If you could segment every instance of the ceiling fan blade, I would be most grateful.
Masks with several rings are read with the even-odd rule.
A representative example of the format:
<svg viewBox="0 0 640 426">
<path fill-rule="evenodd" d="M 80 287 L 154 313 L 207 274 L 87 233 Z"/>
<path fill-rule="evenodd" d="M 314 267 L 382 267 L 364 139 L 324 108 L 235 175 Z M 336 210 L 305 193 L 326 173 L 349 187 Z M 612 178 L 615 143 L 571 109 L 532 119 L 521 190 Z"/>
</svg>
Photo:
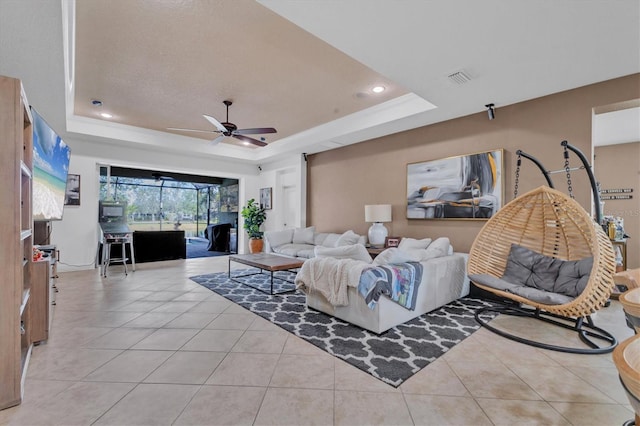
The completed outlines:
<svg viewBox="0 0 640 426">
<path fill-rule="evenodd" d="M 274 128 L 249 128 L 245 129 L 238 129 L 233 131 L 232 134 L 238 135 L 253 134 L 260 134 L 277 133 L 277 130 Z"/>
<path fill-rule="evenodd" d="M 205 114 L 203 114 L 203 117 L 209 121 L 211 123 L 221 132 L 227 132 L 227 129 L 218 121 L 214 118 Z"/>
<path fill-rule="evenodd" d="M 175 180 L 173 177 L 169 176 L 162 175 L 161 173 L 155 172 L 150 175 L 157 181 L 164 180 Z"/>
<path fill-rule="evenodd" d="M 220 131 L 202 130 L 193 129 L 179 128 L 167 128 L 167 130 L 182 131 L 189 132 L 208 133 L 220 133 Z"/>
<path fill-rule="evenodd" d="M 236 138 L 255 145 L 260 146 L 262 147 L 267 145 L 267 143 L 258 140 L 245 136 L 238 134 L 233 134 L 232 136 Z"/>
<path fill-rule="evenodd" d="M 210 144 L 212 146 L 214 146 L 220 143 L 225 137 L 225 135 L 221 135 L 211 141 Z"/>
</svg>

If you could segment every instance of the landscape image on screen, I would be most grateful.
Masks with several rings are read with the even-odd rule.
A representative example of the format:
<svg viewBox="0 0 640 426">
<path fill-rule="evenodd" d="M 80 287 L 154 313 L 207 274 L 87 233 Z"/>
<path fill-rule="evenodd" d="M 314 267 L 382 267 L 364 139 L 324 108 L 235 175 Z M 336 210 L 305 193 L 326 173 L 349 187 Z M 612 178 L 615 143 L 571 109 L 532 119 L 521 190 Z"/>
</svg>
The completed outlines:
<svg viewBox="0 0 640 426">
<path fill-rule="evenodd" d="M 70 149 L 38 113 L 32 107 L 33 121 L 34 167 L 33 172 L 33 220 L 62 220 L 67 177 L 70 157 Z"/>
</svg>

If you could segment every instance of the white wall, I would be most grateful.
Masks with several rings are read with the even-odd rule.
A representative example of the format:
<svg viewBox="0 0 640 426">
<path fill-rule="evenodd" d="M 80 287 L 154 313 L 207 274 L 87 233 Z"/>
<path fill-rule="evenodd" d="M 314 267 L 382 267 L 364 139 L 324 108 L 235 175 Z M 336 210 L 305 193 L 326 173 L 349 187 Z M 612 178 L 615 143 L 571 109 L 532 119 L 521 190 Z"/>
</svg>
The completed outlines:
<svg viewBox="0 0 640 426">
<path fill-rule="evenodd" d="M 284 225 L 284 214 L 282 210 L 283 201 L 282 190 L 283 183 L 296 188 L 296 216 L 292 223 L 287 224 L 287 228 L 304 227 L 306 220 L 306 181 L 307 171 L 306 162 L 303 156 L 293 155 L 281 160 L 267 164 L 260 165 L 261 170 L 256 181 L 257 186 L 252 188 L 247 188 L 248 191 L 245 199 L 254 198 L 259 201 L 260 193 L 260 188 L 271 188 L 272 209 L 267 210 L 267 219 L 262 228 L 267 231 L 282 229 Z"/>
<path fill-rule="evenodd" d="M 277 171 L 284 168 L 296 171 L 296 181 L 301 181 L 302 165 L 297 155 L 264 166 L 261 173 L 255 165 L 226 161 L 215 161 L 201 158 L 185 156 L 180 157 L 160 152 L 152 152 L 124 147 L 116 147 L 72 139 L 65 141 L 72 147 L 72 153 L 69 173 L 81 175 L 81 206 L 65 206 L 63 221 L 52 222 L 51 244 L 56 244 L 60 252 L 61 261 L 59 271 L 90 269 L 94 267 L 99 234 L 97 218 L 99 194 L 99 164 L 105 164 L 165 171 L 179 172 L 198 175 L 232 178 L 238 179 L 240 188 L 239 201 L 241 206 L 250 198 L 259 198 L 259 188 L 273 186 Z M 246 234 L 242 229 L 243 220 L 239 217 L 239 252 L 245 252 L 248 244 Z M 277 191 L 273 196 L 276 201 Z M 264 229 L 269 229 L 267 222 Z"/>
</svg>

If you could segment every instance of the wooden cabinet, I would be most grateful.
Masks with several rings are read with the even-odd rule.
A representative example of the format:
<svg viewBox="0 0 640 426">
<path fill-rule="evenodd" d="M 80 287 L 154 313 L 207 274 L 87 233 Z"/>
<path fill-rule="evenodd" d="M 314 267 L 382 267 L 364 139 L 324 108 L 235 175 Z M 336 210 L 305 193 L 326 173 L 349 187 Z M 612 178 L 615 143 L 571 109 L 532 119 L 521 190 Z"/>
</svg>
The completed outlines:
<svg viewBox="0 0 640 426">
<path fill-rule="evenodd" d="M 31 277 L 32 279 L 31 288 L 30 335 L 31 342 L 40 342 L 48 339 L 49 333 L 49 327 L 51 323 L 51 314 L 52 310 L 51 305 L 51 266 L 49 260 L 41 260 L 32 263 L 32 271 Z"/>
<path fill-rule="evenodd" d="M 20 80 L 0 76 L 0 182 L 0 204 L 0 256 L 2 260 L 2 277 L 0 283 L 0 409 L 21 403 L 23 382 L 32 346 L 31 331 L 32 302 L 31 275 L 33 235 L 32 230 L 32 179 L 33 157 L 32 122 L 29 105 Z"/>
</svg>

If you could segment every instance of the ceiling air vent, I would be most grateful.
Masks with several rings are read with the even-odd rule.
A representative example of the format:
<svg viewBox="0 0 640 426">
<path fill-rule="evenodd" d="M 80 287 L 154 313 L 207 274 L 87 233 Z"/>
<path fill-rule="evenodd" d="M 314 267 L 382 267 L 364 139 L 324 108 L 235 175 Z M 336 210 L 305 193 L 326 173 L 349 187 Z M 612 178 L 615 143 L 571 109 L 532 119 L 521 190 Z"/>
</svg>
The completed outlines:
<svg viewBox="0 0 640 426">
<path fill-rule="evenodd" d="M 459 71 L 448 75 L 449 80 L 455 84 L 461 85 L 466 83 L 470 81 L 470 77 L 466 75 L 463 71 Z"/>
</svg>

